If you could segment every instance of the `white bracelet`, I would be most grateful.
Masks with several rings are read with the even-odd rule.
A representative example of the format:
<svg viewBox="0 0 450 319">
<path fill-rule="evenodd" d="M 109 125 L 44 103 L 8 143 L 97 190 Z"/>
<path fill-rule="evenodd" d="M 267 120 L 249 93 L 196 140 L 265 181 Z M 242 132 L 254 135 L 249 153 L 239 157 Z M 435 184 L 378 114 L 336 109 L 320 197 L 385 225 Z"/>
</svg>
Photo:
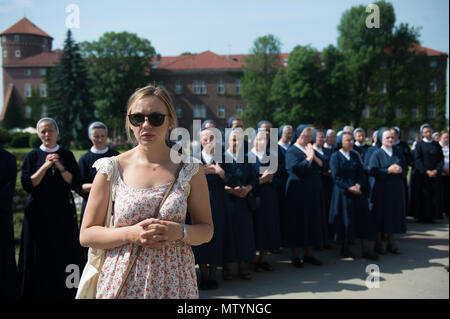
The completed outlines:
<svg viewBox="0 0 450 319">
<path fill-rule="evenodd" d="M 183 241 L 187 236 L 187 229 L 185 224 L 181 224 L 183 228 L 183 235 L 181 239 L 179 240 Z"/>
</svg>

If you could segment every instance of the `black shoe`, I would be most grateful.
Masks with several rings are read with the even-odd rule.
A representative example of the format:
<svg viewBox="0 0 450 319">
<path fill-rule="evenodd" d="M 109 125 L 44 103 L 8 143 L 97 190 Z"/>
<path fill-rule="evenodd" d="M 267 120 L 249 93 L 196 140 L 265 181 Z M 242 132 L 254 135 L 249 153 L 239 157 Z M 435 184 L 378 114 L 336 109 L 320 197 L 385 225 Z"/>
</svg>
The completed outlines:
<svg viewBox="0 0 450 319">
<path fill-rule="evenodd" d="M 259 262 L 251 262 L 250 261 L 249 266 L 253 271 L 258 272 L 262 272 L 264 271 Z"/>
<path fill-rule="evenodd" d="M 350 249 L 346 248 L 342 248 L 344 249 L 341 249 L 340 256 L 343 258 L 353 258 L 353 259 L 355 258 L 353 254 Z"/>
<path fill-rule="evenodd" d="M 396 247 L 392 245 L 387 245 L 386 250 L 391 253 L 394 254 L 399 255 L 400 253 L 399 249 Z"/>
<path fill-rule="evenodd" d="M 292 265 L 293 265 L 297 268 L 302 268 L 304 267 L 304 263 L 303 260 L 300 259 L 300 258 L 296 258 L 292 260 Z"/>
<path fill-rule="evenodd" d="M 223 269 L 222 272 L 223 280 L 232 280 L 233 278 L 232 273 L 231 275 L 231 270 L 227 269 Z"/>
<path fill-rule="evenodd" d="M 323 262 L 317 259 L 313 256 L 307 256 L 309 257 L 304 257 L 304 262 L 307 263 L 314 265 L 319 266 L 323 265 Z"/>
<path fill-rule="evenodd" d="M 262 262 L 264 263 L 259 263 L 259 265 L 262 269 L 266 271 L 271 271 L 269 272 L 273 271 L 273 267 L 267 262 Z"/>
<path fill-rule="evenodd" d="M 326 244 L 326 246 L 325 244 L 323 248 L 326 250 L 333 250 L 333 246 L 329 244 Z"/>
<path fill-rule="evenodd" d="M 252 276 L 250 272 L 246 269 L 239 269 L 238 274 L 239 278 L 243 279 L 244 280 L 251 280 L 252 278 Z"/>
<path fill-rule="evenodd" d="M 386 253 L 386 252 L 383 248 L 381 244 L 376 244 L 374 247 L 374 252 L 378 254 L 379 255 L 385 255 Z"/>
<path fill-rule="evenodd" d="M 207 282 L 207 288 L 213 290 L 213 289 L 217 289 L 218 288 L 218 284 L 217 280 L 213 279 L 209 279 Z"/>
<path fill-rule="evenodd" d="M 366 251 L 362 253 L 362 257 L 366 259 L 373 260 L 378 260 L 379 258 L 379 256 L 377 254 L 373 253 L 370 251 Z"/>
</svg>

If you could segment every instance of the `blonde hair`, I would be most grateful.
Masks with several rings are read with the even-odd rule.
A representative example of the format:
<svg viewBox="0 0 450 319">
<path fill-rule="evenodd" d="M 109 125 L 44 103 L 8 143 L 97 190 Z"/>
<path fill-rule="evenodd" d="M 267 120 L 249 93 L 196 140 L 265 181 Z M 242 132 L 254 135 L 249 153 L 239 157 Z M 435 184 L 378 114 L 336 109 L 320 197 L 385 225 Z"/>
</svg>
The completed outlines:
<svg viewBox="0 0 450 319">
<path fill-rule="evenodd" d="M 178 125 L 175 108 L 174 108 L 172 100 L 168 92 L 162 87 L 157 87 L 153 85 L 148 85 L 144 87 L 137 90 L 133 93 L 129 99 L 127 104 L 126 115 L 125 128 L 128 140 L 132 144 L 137 142 L 136 139 L 132 133 L 128 116 L 130 114 L 131 110 L 136 103 L 144 97 L 155 96 L 167 107 L 168 113 L 169 126 L 171 129 L 177 127 Z"/>
</svg>

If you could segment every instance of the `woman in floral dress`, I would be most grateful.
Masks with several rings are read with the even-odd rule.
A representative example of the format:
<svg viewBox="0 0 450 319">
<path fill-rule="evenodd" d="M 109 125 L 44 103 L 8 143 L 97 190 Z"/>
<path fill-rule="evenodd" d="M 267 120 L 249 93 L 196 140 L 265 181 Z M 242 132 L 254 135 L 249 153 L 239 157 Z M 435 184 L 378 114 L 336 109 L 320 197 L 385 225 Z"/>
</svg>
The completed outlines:
<svg viewBox="0 0 450 319">
<path fill-rule="evenodd" d="M 149 85 L 136 91 L 129 99 L 127 110 L 126 127 L 130 141 L 136 140 L 138 144 L 135 148 L 116 157 L 99 159 L 94 165 L 99 171 L 94 180 L 81 229 L 80 240 L 83 246 L 106 249 L 106 257 L 98 281 L 96 298 L 102 299 L 115 298 L 141 299 L 154 298 L 198 298 L 194 256 L 190 246 L 209 242 L 213 234 L 213 228 L 207 184 L 202 167 L 197 163 L 184 162 L 180 165 L 171 160 L 173 153 L 166 145 L 166 138 L 170 129 L 176 127 L 177 123 L 174 107 L 165 89 Z M 109 197 L 109 183 L 113 183 L 114 208 L 111 228 L 104 227 Z M 157 208 L 179 169 L 179 175 L 169 195 L 156 216 Z M 139 246 L 143 247 L 127 278 L 126 272 L 136 254 Z M 112 180 L 114 160 L 117 160 L 118 173 L 116 180 Z M 187 209 L 189 209 L 192 225 L 184 225 Z M 118 296 L 119 286 L 125 280 L 120 296 Z"/>
</svg>

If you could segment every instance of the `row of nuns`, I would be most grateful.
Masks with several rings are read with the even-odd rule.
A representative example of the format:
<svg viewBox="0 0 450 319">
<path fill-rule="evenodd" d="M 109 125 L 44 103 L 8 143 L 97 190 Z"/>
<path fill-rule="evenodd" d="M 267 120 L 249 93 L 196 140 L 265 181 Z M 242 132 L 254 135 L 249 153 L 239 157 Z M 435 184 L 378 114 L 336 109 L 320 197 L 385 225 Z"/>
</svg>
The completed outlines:
<svg viewBox="0 0 450 319">
<path fill-rule="evenodd" d="M 77 161 L 72 152 L 59 146 L 57 140 L 59 129 L 56 121 L 50 118 L 43 118 L 35 125 L 42 142 L 41 146 L 26 154 L 21 169 L 21 184 L 29 196 L 25 206 L 18 267 L 16 265 L 13 233 L 11 205 L 16 180 L 17 166 L 14 156 L 4 150 L 0 152 L 2 166 L 0 179 L 1 197 L 1 225 L 0 292 L 0 298 L 40 298 L 73 299 L 76 293 L 75 276 L 81 273 L 87 259 L 87 252 L 79 244 L 79 228 L 76 209 L 72 191 L 79 193 L 83 198 L 83 212 L 95 174 L 92 164 L 99 158 L 112 156 L 120 154 L 106 146 L 107 126 L 100 122 L 94 122 L 89 127 L 89 136 L 93 144 L 92 148 Z M 8 164 L 4 168 L 3 163 Z M 75 277 L 71 279 L 71 274 Z"/>
<path fill-rule="evenodd" d="M 324 264 L 313 255 L 314 248 L 331 249 L 330 242 L 339 242 L 341 257 L 355 257 L 348 244 L 360 241 L 362 258 L 375 260 L 385 253 L 400 254 L 400 249 L 395 245 L 394 234 L 406 232 L 406 214 L 417 209 L 410 198 L 420 202 L 429 210 L 433 200 L 442 203 L 447 199 L 443 189 L 448 180 L 448 132 L 442 132 L 440 144 L 427 139 L 429 125 L 421 126 L 423 138 L 412 151 L 406 143 L 400 140 L 400 129 L 396 127 L 391 129 L 383 128 L 374 133 L 372 146 L 367 145 L 365 131 L 360 128 L 343 127 L 337 134 L 332 130 L 316 130 L 313 125 L 299 125 L 295 130 L 289 125 L 283 125 L 278 130 L 278 169 L 274 172 L 260 170 L 263 154 L 269 151 L 268 129 L 273 128 L 269 121 L 261 121 L 253 139 L 247 142 L 240 139 L 236 130 L 226 134 L 223 154 L 216 154 L 214 136 L 208 129 L 217 127 L 213 121 L 208 120 L 203 123 L 201 132 L 202 160 L 209 188 L 215 232 L 211 242 L 193 248 L 200 271 L 199 289 L 217 289 L 216 268 L 222 266 L 223 280 L 233 279 L 229 264 L 236 261 L 238 268 L 238 276 L 243 279 L 251 279 L 250 269 L 257 271 L 272 271 L 273 267 L 266 261 L 267 251 L 276 252 L 282 247 L 291 249 L 291 264 L 301 269 L 305 263 L 320 265 Z M 425 175 L 430 179 L 432 174 L 436 180 L 425 180 L 437 188 L 426 187 L 431 191 L 418 194 L 410 191 L 423 189 Z M 232 118 L 227 122 L 230 129 L 243 128 L 243 121 L 239 118 Z M 431 215 L 423 208 L 414 215 L 421 221 L 424 215 L 428 218 L 437 218 L 439 214 Z M 408 187 L 407 179 L 409 166 L 413 166 L 412 181 Z M 256 157 L 256 163 L 249 162 L 250 152 Z M 239 161 L 239 152 L 243 153 L 244 161 Z M 216 163 L 215 156 L 219 156 L 221 163 Z M 441 214 L 446 209 L 436 208 Z"/>
</svg>

